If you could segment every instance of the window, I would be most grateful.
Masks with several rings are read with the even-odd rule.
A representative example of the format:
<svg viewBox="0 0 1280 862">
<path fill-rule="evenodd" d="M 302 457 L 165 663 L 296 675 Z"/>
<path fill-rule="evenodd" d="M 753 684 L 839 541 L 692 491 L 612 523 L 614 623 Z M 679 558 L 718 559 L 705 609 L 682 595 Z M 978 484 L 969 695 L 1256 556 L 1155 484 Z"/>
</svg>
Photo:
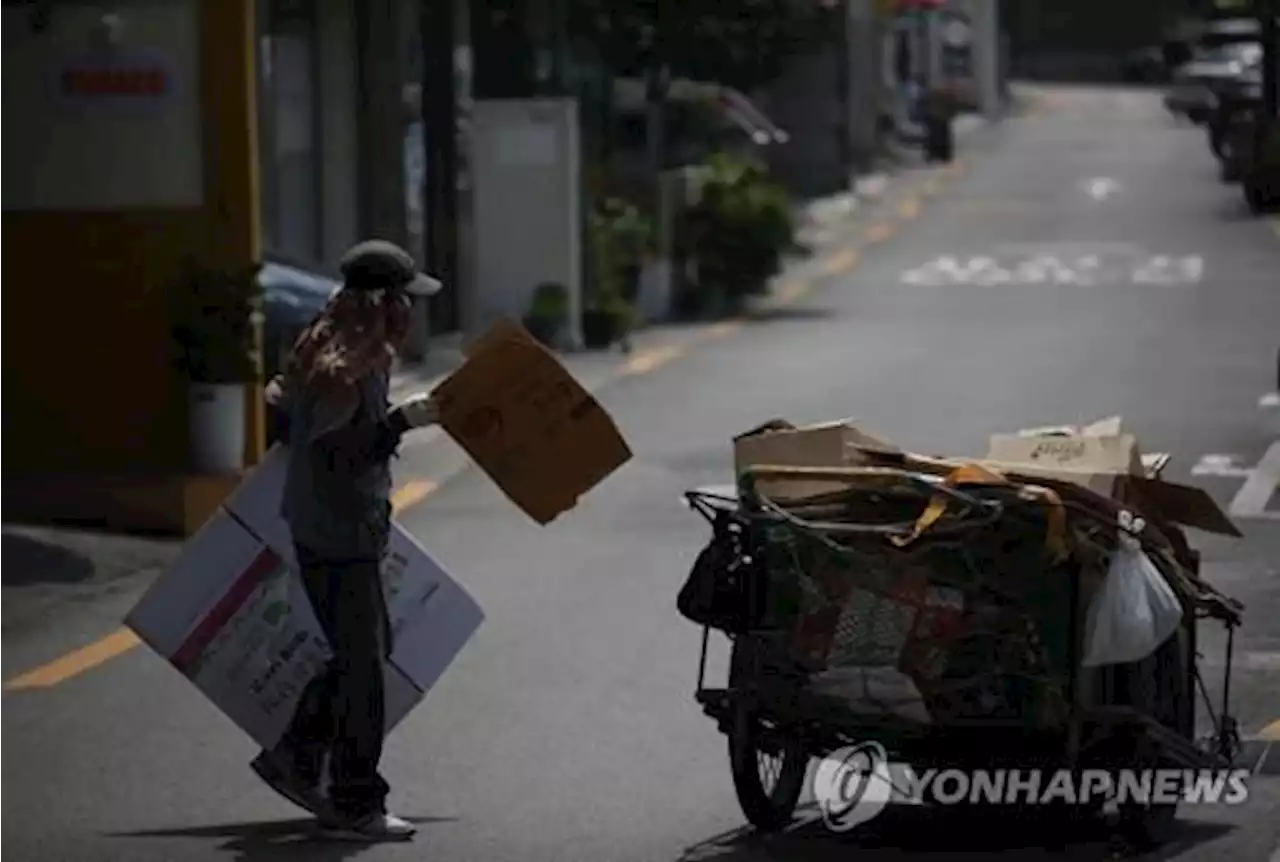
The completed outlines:
<svg viewBox="0 0 1280 862">
<path fill-rule="evenodd" d="M 264 246 L 274 255 L 302 262 L 317 262 L 322 257 L 321 234 L 320 165 L 316 57 L 316 25 L 314 0 L 272 0 L 264 4 L 263 34 L 260 43 L 260 145 Z"/>
</svg>

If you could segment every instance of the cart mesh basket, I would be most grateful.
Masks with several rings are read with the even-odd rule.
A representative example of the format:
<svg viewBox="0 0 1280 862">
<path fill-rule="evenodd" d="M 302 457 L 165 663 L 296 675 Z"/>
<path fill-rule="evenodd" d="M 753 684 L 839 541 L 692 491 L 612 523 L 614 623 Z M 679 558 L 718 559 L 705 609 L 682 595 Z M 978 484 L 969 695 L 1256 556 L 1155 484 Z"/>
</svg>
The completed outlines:
<svg viewBox="0 0 1280 862">
<path fill-rule="evenodd" d="M 1052 548 L 1055 522 L 1051 506 L 1008 483 L 954 491 L 933 478 L 891 469 L 842 470 L 841 491 L 784 502 L 760 493 L 749 472 L 744 481 L 744 498 L 756 521 L 769 587 L 766 614 L 769 628 L 783 636 L 787 661 L 816 681 L 835 676 L 860 679 L 862 699 L 878 700 L 855 670 L 891 670 L 911 680 L 930 722 L 941 723 L 979 717 L 998 717 L 1040 724 L 1058 721 L 1065 711 L 1067 613 L 1073 571 Z"/>
</svg>

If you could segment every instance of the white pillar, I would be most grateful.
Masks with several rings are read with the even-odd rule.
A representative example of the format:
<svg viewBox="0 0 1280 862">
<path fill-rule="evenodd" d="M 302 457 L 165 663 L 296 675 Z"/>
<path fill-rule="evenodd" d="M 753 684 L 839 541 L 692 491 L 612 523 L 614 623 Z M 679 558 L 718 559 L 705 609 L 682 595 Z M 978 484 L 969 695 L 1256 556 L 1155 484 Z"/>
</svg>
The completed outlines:
<svg viewBox="0 0 1280 862">
<path fill-rule="evenodd" d="M 1001 48 L 999 14 L 999 0 L 971 0 L 973 13 L 973 47 L 979 106 L 982 113 L 988 120 L 998 119 L 1003 109 L 1000 87 L 1000 58 Z"/>
</svg>

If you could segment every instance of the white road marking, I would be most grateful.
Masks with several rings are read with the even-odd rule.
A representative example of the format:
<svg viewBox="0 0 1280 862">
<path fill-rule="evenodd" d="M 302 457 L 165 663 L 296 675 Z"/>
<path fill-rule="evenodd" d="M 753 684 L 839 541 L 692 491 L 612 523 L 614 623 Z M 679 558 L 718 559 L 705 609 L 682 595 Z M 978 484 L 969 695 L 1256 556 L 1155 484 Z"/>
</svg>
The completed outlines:
<svg viewBox="0 0 1280 862">
<path fill-rule="evenodd" d="M 1133 282 L 1145 284 L 1166 284 L 1195 283 L 1201 280 L 1204 270 L 1203 259 L 1197 255 L 1174 257 L 1159 255 L 1152 257 L 1140 267 L 1133 271 Z"/>
<path fill-rule="evenodd" d="M 1086 190 L 1090 196 L 1097 201 L 1101 201 L 1118 191 L 1120 187 L 1119 183 L 1113 179 L 1106 177 L 1097 177 L 1086 182 Z"/>
<path fill-rule="evenodd" d="M 1253 473 L 1253 469 L 1242 465 L 1241 459 L 1238 455 L 1224 454 L 1207 454 L 1202 457 L 1199 462 L 1192 467 L 1190 472 L 1192 476 L 1213 476 L 1237 478 L 1244 478 L 1249 476 Z"/>
<path fill-rule="evenodd" d="M 924 286 L 965 285 L 987 286 L 1038 285 L 1043 284 L 1081 286 L 1132 284 L 1170 286 L 1196 284 L 1203 278 L 1205 268 L 1204 259 L 1198 255 L 1146 255 L 1137 249 L 1101 247 L 1092 251 L 1077 248 L 1058 251 L 1044 248 L 1006 249 L 993 254 L 968 256 L 944 255 L 901 274 L 903 283 Z"/>
<path fill-rule="evenodd" d="M 1275 441 L 1270 447 L 1248 477 L 1229 506 L 1229 513 L 1232 517 L 1280 520 L 1280 511 L 1267 511 L 1266 507 L 1280 483 L 1280 441 Z"/>
</svg>

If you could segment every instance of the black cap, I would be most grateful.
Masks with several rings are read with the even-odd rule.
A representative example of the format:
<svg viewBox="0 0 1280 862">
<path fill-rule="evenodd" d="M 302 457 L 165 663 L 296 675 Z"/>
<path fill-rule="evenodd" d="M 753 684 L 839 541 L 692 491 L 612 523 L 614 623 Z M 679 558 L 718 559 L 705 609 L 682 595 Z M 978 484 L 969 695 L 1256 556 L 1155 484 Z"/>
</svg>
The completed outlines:
<svg viewBox="0 0 1280 862">
<path fill-rule="evenodd" d="M 356 290 L 399 289 L 418 296 L 432 296 L 442 288 L 442 282 L 417 270 L 414 259 L 408 252 L 392 242 L 374 239 L 361 242 L 354 246 L 343 256 L 340 266 L 346 288 Z"/>
</svg>

